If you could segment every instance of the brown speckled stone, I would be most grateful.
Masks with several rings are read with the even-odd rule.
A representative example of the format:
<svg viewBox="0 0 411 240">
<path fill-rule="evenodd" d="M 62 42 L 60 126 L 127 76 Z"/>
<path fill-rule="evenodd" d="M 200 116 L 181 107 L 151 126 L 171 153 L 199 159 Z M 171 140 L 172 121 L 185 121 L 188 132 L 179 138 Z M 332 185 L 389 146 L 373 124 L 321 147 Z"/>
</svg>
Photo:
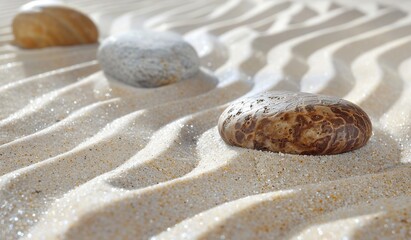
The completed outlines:
<svg viewBox="0 0 411 240">
<path fill-rule="evenodd" d="M 358 106 L 348 101 L 334 97 L 314 94 L 279 91 L 274 91 L 263 93 L 235 102 L 224 111 L 220 117 L 218 125 L 219 132 L 224 141 L 231 145 L 253 149 L 296 154 L 316 155 L 337 154 L 358 149 L 366 144 L 372 133 L 372 124 L 366 113 Z"/>
</svg>

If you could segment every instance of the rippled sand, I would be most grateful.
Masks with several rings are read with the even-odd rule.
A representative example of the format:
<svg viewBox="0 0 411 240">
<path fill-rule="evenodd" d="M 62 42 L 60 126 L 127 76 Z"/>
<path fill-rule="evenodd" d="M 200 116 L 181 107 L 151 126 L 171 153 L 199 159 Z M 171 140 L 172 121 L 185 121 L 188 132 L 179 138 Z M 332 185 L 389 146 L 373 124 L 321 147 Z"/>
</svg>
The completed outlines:
<svg viewBox="0 0 411 240">
<path fill-rule="evenodd" d="M 175 0 L 142 1 L 74 0 L 69 2 L 86 12 L 98 23 L 103 37 L 130 29 L 141 27 L 179 32 L 195 47 L 201 58 L 203 69 L 192 79 L 157 89 L 136 89 L 106 78 L 95 61 L 97 45 L 24 51 L 10 45 L 11 36 L 10 20 L 23 1 L 2 1 L 0 9 L 0 239 L 116 239 L 194 239 L 340 239 L 347 237 L 354 239 L 411 239 L 411 98 L 411 4 L 404 1 L 386 1 L 378 4 L 372 1 L 293 1 L 221 0 L 197 1 Z M 271 89 L 313 92 L 338 96 L 357 103 L 370 115 L 375 131 L 369 143 L 361 150 L 333 156 L 300 156 L 257 151 L 227 146 L 219 136 L 216 126 L 219 115 L 231 100 Z"/>
</svg>

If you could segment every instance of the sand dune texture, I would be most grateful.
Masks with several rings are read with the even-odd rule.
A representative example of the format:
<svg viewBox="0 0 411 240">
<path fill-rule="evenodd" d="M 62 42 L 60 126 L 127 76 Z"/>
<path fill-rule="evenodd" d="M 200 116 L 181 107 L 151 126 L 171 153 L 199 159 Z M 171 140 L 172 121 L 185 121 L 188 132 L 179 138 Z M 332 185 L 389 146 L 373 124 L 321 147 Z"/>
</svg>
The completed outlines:
<svg viewBox="0 0 411 240">
<path fill-rule="evenodd" d="M 96 60 L 97 45 L 31 50 L 21 50 L 12 46 L 10 23 L 22 1 L 0 1 L 0 239 L 316 239 L 411 239 L 411 4 L 406 1 L 342 1 L 186 0 L 125 0 L 73 0 L 67 2 L 89 14 L 99 26 L 102 37 L 136 28 L 177 31 L 195 47 L 201 59 L 202 69 L 194 78 L 156 89 L 140 89 L 127 86 L 105 77 Z M 359 104 L 370 116 L 375 130 L 368 144 L 357 151 L 331 156 L 302 156 L 264 152 L 228 146 L 219 136 L 216 125 L 219 116 L 228 104 L 236 99 L 271 89 L 312 92 L 337 96 Z"/>
</svg>

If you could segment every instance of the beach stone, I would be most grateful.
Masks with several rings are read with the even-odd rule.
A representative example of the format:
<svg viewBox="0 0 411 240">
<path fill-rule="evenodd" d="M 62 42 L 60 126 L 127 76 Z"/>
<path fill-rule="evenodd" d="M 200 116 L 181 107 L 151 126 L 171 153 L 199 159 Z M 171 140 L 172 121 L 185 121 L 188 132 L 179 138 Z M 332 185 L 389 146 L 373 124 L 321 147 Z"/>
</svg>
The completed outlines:
<svg viewBox="0 0 411 240">
<path fill-rule="evenodd" d="M 372 124 L 367 114 L 358 106 L 348 101 L 334 97 L 307 93 L 280 91 L 273 91 L 263 93 L 234 102 L 223 112 L 219 119 L 218 126 L 219 133 L 226 143 L 234 146 L 267 151 L 309 155 L 324 155 L 344 153 L 360 148 L 366 144 L 372 133 Z"/>
<path fill-rule="evenodd" d="M 174 33 L 168 32 L 158 32 L 147 30 L 133 31 L 112 36 L 103 41 L 98 51 L 98 60 L 105 74 L 127 84 L 137 87 L 146 87 L 148 88 L 157 87 L 173 83 L 193 77 L 199 71 L 200 61 L 198 56 L 193 47 L 180 36 Z"/>
<path fill-rule="evenodd" d="M 21 48 L 33 49 L 49 47 L 66 46 L 97 43 L 98 39 L 98 29 L 94 22 L 85 14 L 69 6 L 58 1 L 32 1 L 22 6 L 19 11 L 13 19 L 12 26 L 12 30 L 14 37 L 14 43 Z"/>
</svg>

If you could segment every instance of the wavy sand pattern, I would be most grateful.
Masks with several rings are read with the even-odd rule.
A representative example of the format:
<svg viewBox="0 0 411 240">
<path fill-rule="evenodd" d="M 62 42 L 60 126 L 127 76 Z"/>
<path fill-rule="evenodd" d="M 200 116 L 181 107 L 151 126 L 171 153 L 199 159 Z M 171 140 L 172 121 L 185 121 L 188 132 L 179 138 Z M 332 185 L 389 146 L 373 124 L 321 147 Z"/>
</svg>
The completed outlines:
<svg viewBox="0 0 411 240">
<path fill-rule="evenodd" d="M 12 47 L 10 22 L 17 9 L 25 1 L 3 1 L 0 8 L 0 239 L 194 239 L 324 239 L 348 237 L 352 239 L 411 239 L 411 102 L 409 97 L 411 93 L 411 5 L 400 1 L 319 1 L 197 0 L 160 0 L 122 1 L 72 0 L 72 4 L 88 13 L 98 23 L 102 36 L 137 28 L 177 31 L 195 47 L 201 58 L 203 69 L 192 79 L 157 89 L 136 89 L 106 78 L 95 61 L 97 45 L 25 51 Z M 256 151 L 227 146 L 219 136 L 216 127 L 217 119 L 228 103 L 240 97 L 271 89 L 314 92 L 339 96 L 359 104 L 372 118 L 375 133 L 363 149 L 335 156 L 300 156 Z"/>
</svg>

